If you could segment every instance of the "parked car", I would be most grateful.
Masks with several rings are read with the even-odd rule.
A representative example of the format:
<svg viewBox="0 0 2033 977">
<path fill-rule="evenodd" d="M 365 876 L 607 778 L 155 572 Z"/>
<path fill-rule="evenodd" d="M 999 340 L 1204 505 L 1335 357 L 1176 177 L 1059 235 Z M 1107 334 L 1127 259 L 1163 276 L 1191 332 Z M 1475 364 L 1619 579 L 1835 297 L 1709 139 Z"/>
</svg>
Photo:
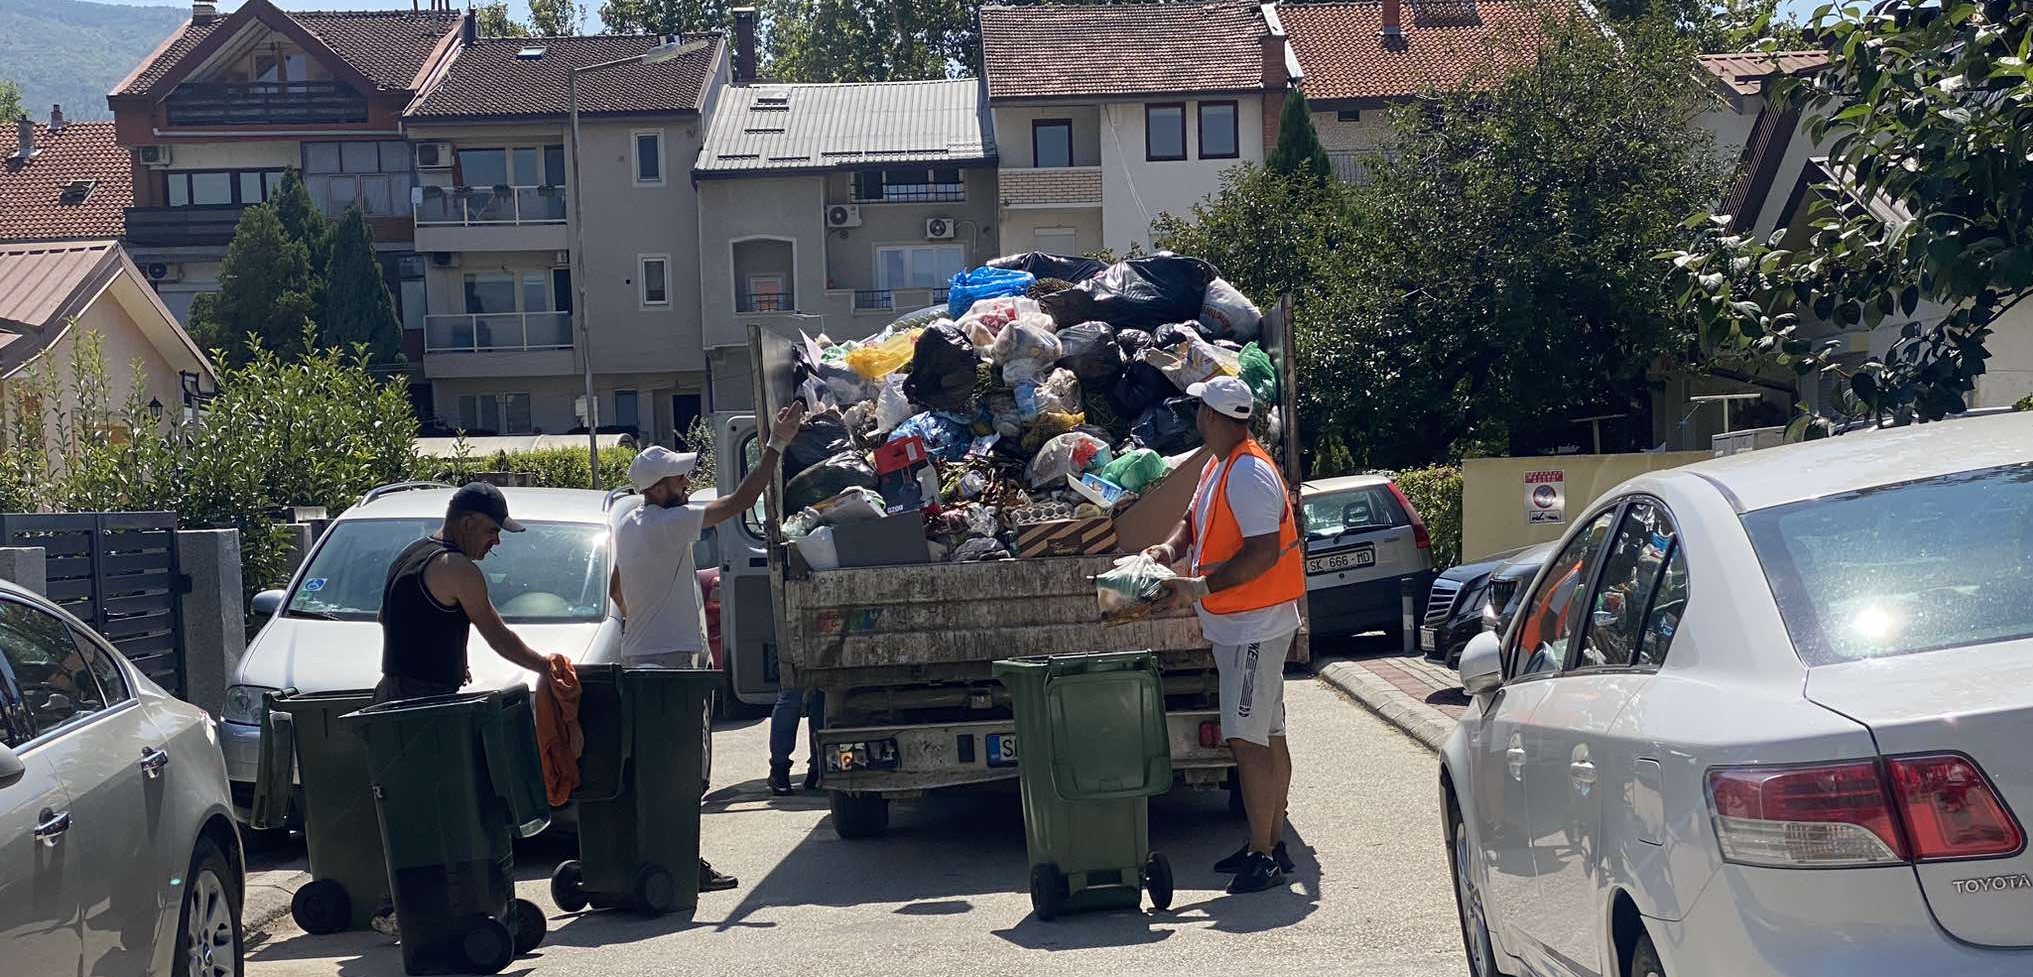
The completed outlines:
<svg viewBox="0 0 2033 977">
<path fill-rule="evenodd" d="M 1502 568 L 1506 582 L 1514 579 L 1522 572 L 1527 580 L 1536 569 L 1537 563 L 1510 564 L 1511 560 L 1535 548 L 1542 554 L 1550 551 L 1551 543 L 1539 546 L 1507 551 L 1479 561 L 1455 566 L 1437 575 L 1423 605 L 1417 646 L 1427 657 L 1444 661 L 1448 668 L 1455 668 L 1463 649 L 1472 637 L 1489 628 L 1485 618 L 1492 576 Z"/>
<path fill-rule="evenodd" d="M 1439 784 L 1465 948 L 1474 974 L 1592 974 L 1653 977 L 1929 974 L 1988 977 L 2033 971 L 2033 858 L 2019 813 L 2033 809 L 2033 762 L 2025 748 L 2033 702 L 2033 413 L 1835 438 L 1724 458 L 1631 479 L 1587 508 L 1534 581 L 1506 633 L 1474 638 L 1460 664 L 1465 688 L 1476 699 L 1442 750 Z"/>
<path fill-rule="evenodd" d="M 1305 538 L 1309 622 L 1314 635 L 1359 634 L 1379 629 L 1398 635 L 1403 625 L 1401 588 L 1408 579 L 1418 594 L 1425 593 L 1432 580 L 1431 540 L 1423 520 L 1397 486 L 1384 475 L 1362 475 L 1306 482 L 1301 486 L 1300 519 Z"/>
<path fill-rule="evenodd" d="M 202 710 L 174 699 L 129 664 L 112 646 L 74 617 L 29 591 L 0 581 L 0 809 L 0 971 L 23 975 L 88 973 L 107 977 L 244 972 L 244 943 L 240 920 L 244 883 L 244 862 L 212 719 Z"/>
<path fill-rule="evenodd" d="M 1485 599 L 1480 611 L 1484 631 L 1503 634 L 1522 603 L 1532 580 L 1559 547 L 1557 541 L 1533 545 L 1517 551 L 1491 571 Z"/>
</svg>

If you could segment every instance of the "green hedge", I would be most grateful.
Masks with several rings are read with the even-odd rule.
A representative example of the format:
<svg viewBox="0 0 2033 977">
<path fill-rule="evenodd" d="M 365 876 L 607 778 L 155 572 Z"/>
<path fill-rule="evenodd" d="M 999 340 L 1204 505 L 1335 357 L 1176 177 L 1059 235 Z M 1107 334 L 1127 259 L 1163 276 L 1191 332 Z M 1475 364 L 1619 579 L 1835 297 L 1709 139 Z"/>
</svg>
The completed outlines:
<svg viewBox="0 0 2033 977">
<path fill-rule="evenodd" d="M 562 448 L 516 453 L 496 452 L 491 455 L 477 455 L 462 459 L 422 459 L 429 478 L 456 483 L 463 482 L 468 474 L 479 472 L 518 472 L 533 476 L 532 486 L 558 488 L 592 488 L 588 473 L 588 456 L 585 448 Z M 600 453 L 601 485 L 609 489 L 627 484 L 627 469 L 636 452 L 624 447 L 606 447 Z"/>
<path fill-rule="evenodd" d="M 1394 480 L 1426 523 L 1433 545 L 1432 554 L 1436 570 L 1452 567 L 1461 560 L 1463 470 L 1458 466 L 1435 466 L 1427 468 L 1397 472 Z"/>
</svg>

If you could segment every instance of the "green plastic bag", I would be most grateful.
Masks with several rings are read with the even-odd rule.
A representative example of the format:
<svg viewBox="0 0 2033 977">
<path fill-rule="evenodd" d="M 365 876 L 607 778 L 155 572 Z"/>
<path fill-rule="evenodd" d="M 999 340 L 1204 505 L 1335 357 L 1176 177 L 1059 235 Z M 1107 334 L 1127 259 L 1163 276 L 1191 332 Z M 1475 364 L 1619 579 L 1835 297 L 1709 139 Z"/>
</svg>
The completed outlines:
<svg viewBox="0 0 2033 977">
<path fill-rule="evenodd" d="M 1254 341 L 1245 346 L 1239 355 L 1240 365 L 1240 377 L 1251 389 L 1257 400 L 1267 404 L 1278 404 L 1278 383 L 1276 369 L 1269 356 Z"/>
<path fill-rule="evenodd" d="M 1137 449 L 1118 457 L 1103 468 L 1101 474 L 1104 479 L 1130 492 L 1142 492 L 1150 483 L 1163 477 L 1168 471 L 1163 457 L 1153 450 Z"/>
</svg>

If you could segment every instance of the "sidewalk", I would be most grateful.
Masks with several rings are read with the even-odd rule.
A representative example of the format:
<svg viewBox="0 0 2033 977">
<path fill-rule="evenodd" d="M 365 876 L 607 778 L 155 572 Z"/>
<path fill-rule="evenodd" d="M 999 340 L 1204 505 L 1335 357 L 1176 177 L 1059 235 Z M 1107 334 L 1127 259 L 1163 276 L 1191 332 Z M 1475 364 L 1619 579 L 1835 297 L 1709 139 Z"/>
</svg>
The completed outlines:
<svg viewBox="0 0 2033 977">
<path fill-rule="evenodd" d="M 1349 696 L 1437 753 L 1469 702 L 1454 671 L 1422 657 L 1391 654 L 1330 659 L 1316 667 L 1317 674 L 1326 683 Z"/>
</svg>

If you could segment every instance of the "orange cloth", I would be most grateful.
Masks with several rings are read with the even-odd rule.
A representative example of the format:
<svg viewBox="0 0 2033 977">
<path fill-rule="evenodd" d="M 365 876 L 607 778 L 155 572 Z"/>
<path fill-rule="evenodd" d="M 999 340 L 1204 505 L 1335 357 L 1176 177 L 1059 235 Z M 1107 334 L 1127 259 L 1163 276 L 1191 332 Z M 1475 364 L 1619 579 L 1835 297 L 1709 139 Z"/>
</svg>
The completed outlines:
<svg viewBox="0 0 2033 977">
<path fill-rule="evenodd" d="M 1254 580 L 1204 597 L 1199 606 L 1212 614 L 1232 614 L 1272 607 L 1304 596 L 1306 584 L 1304 558 L 1290 504 L 1287 500 L 1279 527 L 1279 555 L 1273 566 Z M 1278 470 L 1275 461 L 1252 439 L 1246 439 L 1233 452 L 1213 490 L 1195 493 L 1212 509 L 1206 521 L 1206 533 L 1193 569 L 1195 575 L 1205 575 L 1207 568 L 1229 561 L 1241 551 L 1244 540 L 1238 523 L 1229 505 L 1226 489 L 1236 461 L 1245 456 L 1253 457 L 1275 474 Z M 1203 488 L 1212 472 L 1202 475 Z"/>
<path fill-rule="evenodd" d="M 578 720 L 582 689 L 572 665 L 563 655 L 550 655 L 548 671 L 540 678 L 536 700 L 536 730 L 548 801 L 552 807 L 565 805 L 580 782 L 579 759 L 583 751 L 583 732 Z"/>
</svg>

